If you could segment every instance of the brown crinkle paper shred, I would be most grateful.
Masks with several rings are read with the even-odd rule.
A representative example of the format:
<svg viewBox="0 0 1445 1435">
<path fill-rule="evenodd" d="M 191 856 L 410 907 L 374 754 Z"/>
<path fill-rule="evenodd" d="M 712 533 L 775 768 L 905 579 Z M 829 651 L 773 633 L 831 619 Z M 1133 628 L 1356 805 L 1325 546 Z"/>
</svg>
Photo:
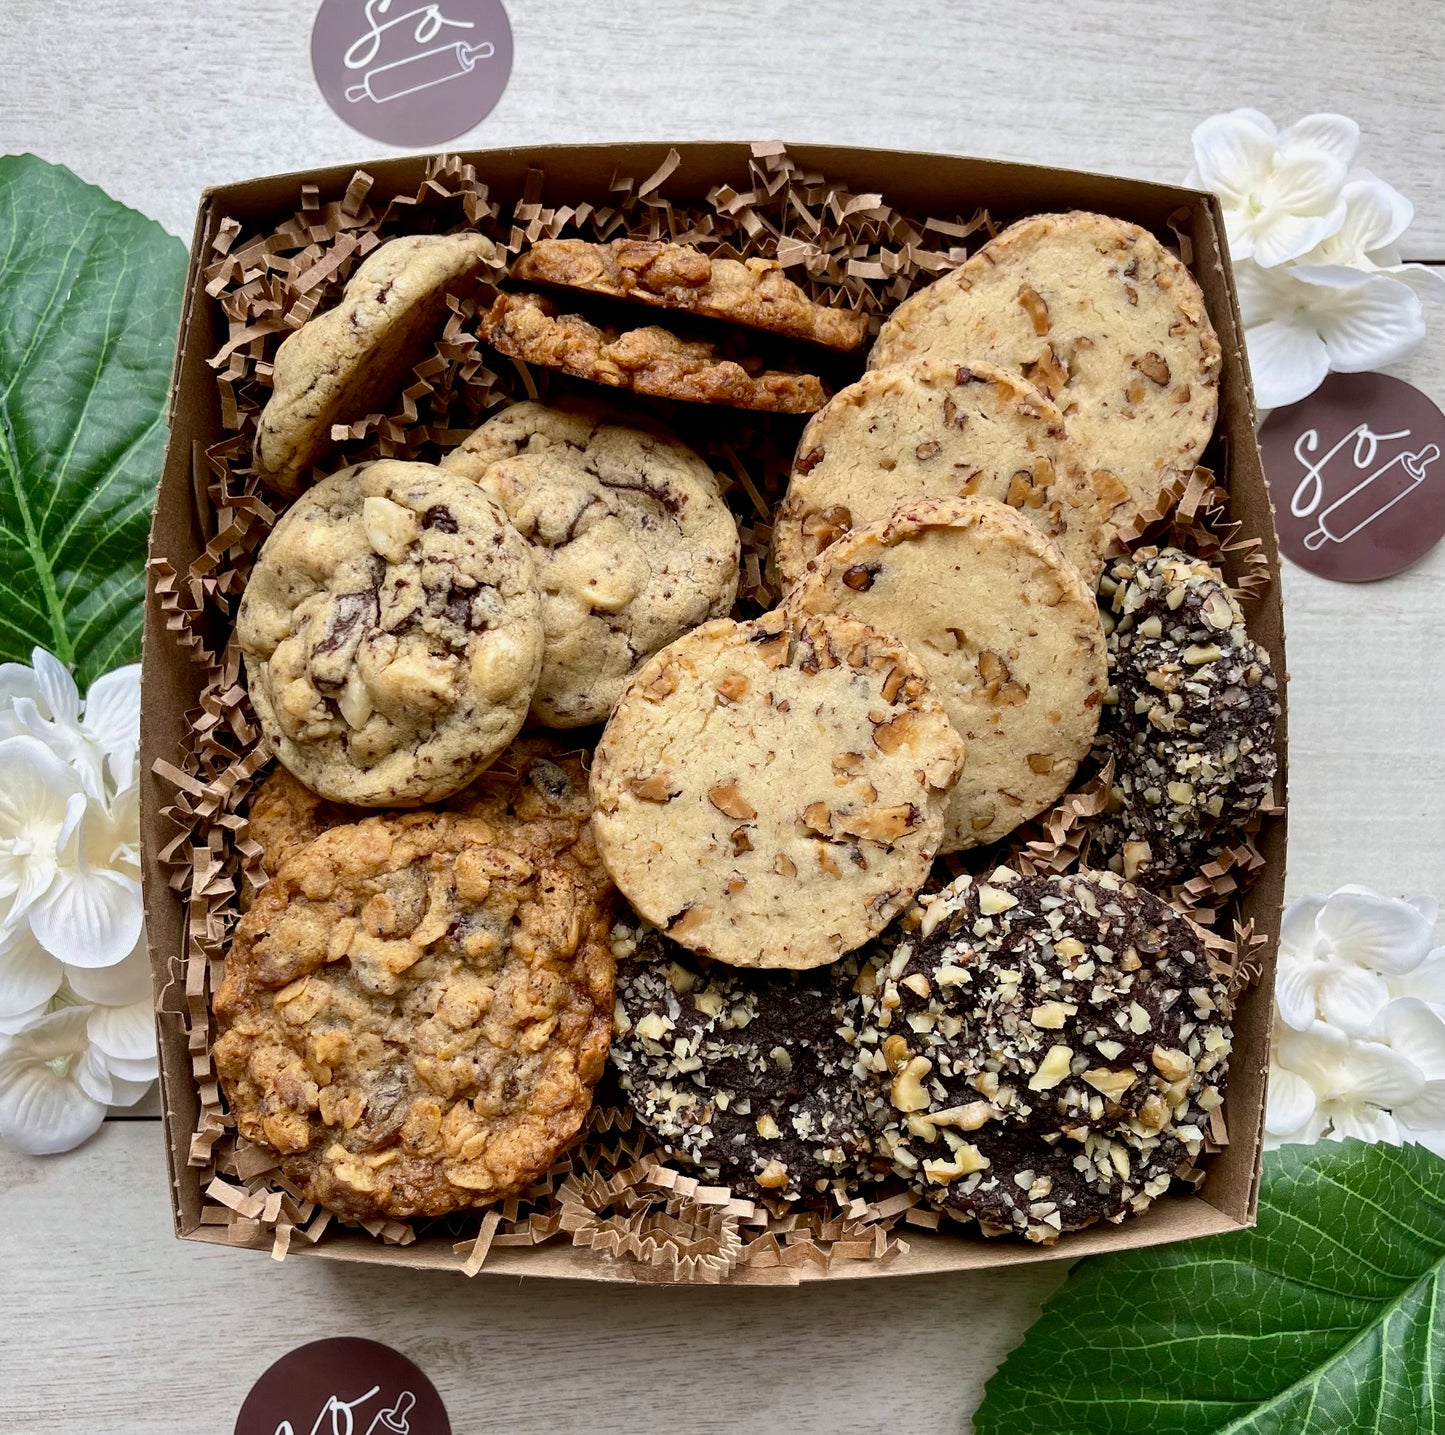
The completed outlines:
<svg viewBox="0 0 1445 1435">
<path fill-rule="evenodd" d="M 210 1000 L 239 911 L 264 880 L 242 811 L 269 757 L 249 704 L 230 628 L 255 555 L 279 516 L 278 500 L 259 487 L 249 465 L 257 418 L 270 393 L 272 360 L 283 338 L 335 302 L 357 265 L 385 239 L 404 233 L 479 230 L 498 250 L 477 293 L 452 299 L 442 334 L 389 409 L 334 428 L 327 470 L 383 457 L 437 459 L 499 406 L 580 386 L 490 353 L 477 338 L 476 314 L 517 253 L 544 236 L 675 238 L 719 257 L 776 257 L 814 299 L 878 316 L 956 265 L 997 229 L 985 212 L 947 218 L 912 216 L 800 168 L 779 143 L 754 144 L 744 188 L 716 186 L 701 204 L 673 202 L 665 189 L 679 162 L 675 152 L 649 177 L 614 177 L 606 204 L 558 202 L 534 169 L 519 202 L 506 214 L 474 167 L 449 156 L 435 158 L 416 194 L 378 196 L 372 178 L 359 170 L 340 196 L 301 185 L 297 212 L 266 233 L 247 234 L 233 219 L 221 220 L 203 274 L 228 323 L 227 339 L 213 358 L 225 438 L 193 453 L 193 494 L 207 546 L 185 574 L 155 562 L 151 578 L 169 633 L 205 677 L 183 751 L 155 768 L 174 790 L 166 812 L 178 830 L 160 856 L 189 905 L 184 974 L 188 1041 L 202 1109 L 188 1159 L 203 1175 L 203 1224 L 223 1227 L 231 1244 L 270 1245 L 274 1257 L 324 1238 L 332 1218 L 282 1178 L 273 1155 L 236 1138 L 212 1070 Z M 901 1227 L 938 1228 L 940 1218 L 895 1184 L 873 1188 L 871 1200 L 837 1195 L 812 1208 L 765 1205 L 704 1184 L 669 1165 L 625 1107 L 601 1095 L 580 1141 L 531 1190 L 491 1207 L 420 1227 L 451 1239 L 459 1270 L 475 1275 L 493 1249 L 565 1240 L 610 1259 L 618 1273 L 643 1281 L 789 1281 L 805 1268 L 849 1260 L 885 1261 L 908 1248 Z M 743 545 L 740 609 L 757 612 L 777 600 L 766 573 L 772 506 L 781 498 L 802 420 L 654 403 L 649 406 L 710 458 L 738 519 Z M 1223 491 L 1203 468 L 1185 483 L 1166 538 L 1243 572 L 1240 590 L 1253 593 L 1268 579 L 1256 541 L 1238 539 Z M 1108 771 L 1082 775 L 1079 788 L 1018 834 L 1002 855 L 1027 871 L 1061 871 L 1076 863 L 1087 822 L 1108 796 Z M 1259 858 L 1249 833 L 1171 899 L 1213 921 Z M 1208 934 L 1221 970 L 1247 981 L 1254 935 L 1236 926 L 1232 937 Z M 375 1240 L 406 1246 L 419 1235 L 407 1222 L 374 1221 L 364 1227 Z"/>
</svg>

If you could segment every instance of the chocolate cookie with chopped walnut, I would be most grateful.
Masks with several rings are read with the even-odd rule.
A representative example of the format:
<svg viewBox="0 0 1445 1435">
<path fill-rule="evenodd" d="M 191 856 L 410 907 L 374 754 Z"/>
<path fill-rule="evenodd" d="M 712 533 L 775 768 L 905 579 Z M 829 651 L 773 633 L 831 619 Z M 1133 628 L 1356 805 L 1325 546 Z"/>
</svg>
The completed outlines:
<svg viewBox="0 0 1445 1435">
<path fill-rule="evenodd" d="M 461 789 L 505 748 L 523 724 L 540 671 L 544 642 L 541 609 L 530 551 L 498 507 L 468 481 L 426 464 L 382 461 L 333 474 L 310 489 L 285 513 L 262 547 L 239 607 L 235 635 L 243 653 L 250 696 L 268 741 L 287 770 L 323 798 L 369 807 L 405 806 L 440 800 Z"/>
<path fill-rule="evenodd" d="M 1142 548 L 1111 563 L 1100 587 L 1115 702 L 1106 709 L 1100 728 L 1116 766 L 1110 804 L 1092 826 L 1089 860 L 1154 888 L 1179 879 L 1218 853 L 1269 797 L 1277 766 L 1275 732 L 1280 713 L 1277 681 L 1267 651 L 1249 637 L 1241 608 L 1218 569 L 1175 548 Z"/>
<path fill-rule="evenodd" d="M 850 997 L 856 968 L 847 963 L 809 974 L 746 972 L 715 964 L 704 966 L 689 952 L 650 929 L 638 933 L 620 924 L 613 936 L 614 954 L 625 955 L 618 968 L 617 1023 L 611 1058 L 632 1109 L 670 1155 L 744 1196 L 795 1200 L 848 1186 L 864 1175 L 871 1147 L 849 1048 L 838 1038 L 836 1010 Z"/>
<path fill-rule="evenodd" d="M 371 819 L 326 831 L 284 863 L 238 926 L 214 1003 L 219 1033 L 212 1056 L 239 1135 L 277 1151 L 282 1172 L 308 1198 L 349 1219 L 430 1217 L 514 1195 L 542 1175 L 580 1131 L 605 1062 L 611 1032 L 614 962 L 607 942 L 612 917 L 604 885 L 553 853 L 544 828 L 447 814 L 417 813 Z"/>
<path fill-rule="evenodd" d="M 1211 967 L 1198 929 L 1159 899 L 1106 872 L 1028 878 L 1000 868 L 987 878 L 964 877 L 916 904 L 890 940 L 873 947 L 845 1037 L 856 1046 L 858 1076 L 872 1087 L 868 1108 L 881 1153 L 933 1204 L 954 1217 L 977 1220 L 987 1234 L 1016 1233 L 1042 1243 L 1102 1219 L 1116 1221 L 1145 1209 L 1177 1177 L 1192 1177 L 1212 1114 L 1221 1106 L 1231 1041 L 1225 982 Z"/>
</svg>

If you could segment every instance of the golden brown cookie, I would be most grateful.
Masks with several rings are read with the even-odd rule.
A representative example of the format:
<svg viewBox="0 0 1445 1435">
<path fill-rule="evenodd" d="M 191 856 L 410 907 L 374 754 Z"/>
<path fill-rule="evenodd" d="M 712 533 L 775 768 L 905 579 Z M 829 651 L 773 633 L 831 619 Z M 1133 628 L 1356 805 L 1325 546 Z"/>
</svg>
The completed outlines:
<svg viewBox="0 0 1445 1435">
<path fill-rule="evenodd" d="M 260 551 L 237 614 L 236 637 L 244 655 L 249 693 L 268 741 L 282 762 L 313 791 L 332 800 L 373 807 L 404 806 L 439 800 L 459 790 L 507 745 L 524 721 L 542 664 L 543 628 L 531 552 L 500 510 L 471 483 L 426 464 L 382 461 L 331 475 L 305 492 L 284 515 Z"/>
<path fill-rule="evenodd" d="M 608 943 L 610 912 L 568 864 L 556 862 L 533 827 L 504 832 L 482 818 L 418 813 L 370 819 L 326 832 L 284 863 L 238 926 L 214 1003 L 219 1033 L 212 1055 L 239 1134 L 278 1152 L 282 1171 L 307 1197 L 346 1218 L 435 1216 L 517 1194 L 544 1173 L 579 1133 L 604 1066 L 612 1025 L 614 963 Z"/>
<path fill-rule="evenodd" d="M 785 276 L 777 261 L 754 257 L 743 260 L 709 257 L 690 245 L 630 238 L 595 244 L 577 239 L 540 240 L 514 260 L 510 276 L 516 280 L 551 285 L 694 313 L 845 351 L 856 348 L 867 337 L 867 315 L 817 304 Z"/>
<path fill-rule="evenodd" d="M 923 668 L 897 640 L 859 622 L 830 616 L 797 621 L 775 611 L 745 624 L 721 619 L 705 625 L 658 653 L 631 681 L 596 750 L 592 777 L 597 843 L 613 879 L 641 915 L 694 952 L 740 966 L 807 968 L 830 963 L 876 934 L 923 884 L 942 835 L 945 794 L 957 775 L 963 749 Z"/>
<path fill-rule="evenodd" d="M 806 413 L 820 408 L 828 395 L 815 375 L 767 369 L 765 361 L 728 339 L 685 339 L 657 325 L 622 329 L 563 312 L 553 300 L 533 293 L 501 293 L 478 323 L 481 335 L 504 355 L 612 387 L 675 400 L 771 412 Z"/>
<path fill-rule="evenodd" d="M 397 395 L 411 366 L 424 356 L 427 344 L 439 334 L 447 309 L 447 295 L 469 284 L 494 253 L 493 243 L 478 234 L 409 235 L 382 244 L 355 270 L 338 305 L 310 320 L 281 344 L 274 359 L 272 394 L 260 416 L 256 433 L 255 468 L 262 481 L 279 493 L 294 495 L 319 457 L 331 446 L 331 425 L 356 420 Z"/>
<path fill-rule="evenodd" d="M 1151 234 L 1133 223 L 1085 212 L 1033 216 L 1006 229 L 955 270 L 908 299 L 885 322 L 869 358 L 869 368 L 891 367 L 923 358 L 968 363 L 981 358 L 1021 372 L 1059 405 L 1089 477 L 1115 531 L 1173 504 L 1215 428 L 1221 353 L 1199 286 L 1186 267 Z"/>
<path fill-rule="evenodd" d="M 845 532 L 882 520 L 899 507 L 923 499 L 978 495 L 1007 502 L 1055 542 L 1092 587 L 1107 547 L 1098 501 L 1084 477 L 1058 408 L 1020 375 L 986 362 L 957 363 L 923 360 L 903 366 L 870 371 L 836 395 L 810 419 L 798 444 L 788 489 L 773 522 L 773 559 L 784 586 L 797 582 L 808 562 Z"/>
<path fill-rule="evenodd" d="M 783 604 L 799 620 L 808 615 L 840 615 L 888 628 L 926 668 L 965 747 L 964 769 L 949 796 L 942 852 L 992 843 L 1041 811 L 1066 791 L 1095 736 L 1108 683 L 1104 635 L 1093 595 L 1055 545 L 1014 509 L 988 498 L 929 499 L 901 509 L 880 523 L 856 530 L 824 550 Z"/>
</svg>

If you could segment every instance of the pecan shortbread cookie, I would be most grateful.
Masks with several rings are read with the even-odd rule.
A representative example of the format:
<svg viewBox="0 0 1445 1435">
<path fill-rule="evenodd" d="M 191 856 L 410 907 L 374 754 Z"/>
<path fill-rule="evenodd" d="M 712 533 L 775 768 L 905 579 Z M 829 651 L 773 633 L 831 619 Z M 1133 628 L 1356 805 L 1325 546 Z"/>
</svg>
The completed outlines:
<svg viewBox="0 0 1445 1435">
<path fill-rule="evenodd" d="M 420 813 L 370 819 L 326 832 L 282 865 L 238 926 L 214 1005 L 220 1032 L 212 1053 L 239 1135 L 277 1151 L 282 1172 L 306 1197 L 349 1219 L 432 1217 L 518 1193 L 544 1173 L 580 1131 L 605 1062 L 611 1031 L 614 963 L 608 944 L 610 912 L 569 866 L 555 861 L 533 827 L 504 832 L 483 819 Z"/>
<path fill-rule="evenodd" d="M 1178 1177 L 1193 1180 L 1213 1113 L 1222 1105 L 1231 1043 L 1226 985 L 1209 963 L 1202 933 L 1165 903 L 1106 872 L 1030 878 L 1000 868 L 987 878 L 963 877 L 915 906 L 892 938 L 869 951 L 871 966 L 845 1036 L 857 1044 L 859 1078 L 873 1084 L 869 1108 L 881 1150 L 932 1204 L 961 1219 L 977 1219 L 986 1234 L 1016 1233 L 1044 1243 L 1094 1222 L 1141 1212 Z"/>
<path fill-rule="evenodd" d="M 777 261 L 754 257 L 743 260 L 709 257 L 690 245 L 630 238 L 605 243 L 592 243 L 577 239 L 540 240 L 514 260 L 510 275 L 515 280 L 552 285 L 694 313 L 845 351 L 855 349 L 868 334 L 867 315 L 815 303 L 800 287 L 787 279 Z"/>
<path fill-rule="evenodd" d="M 713 472 L 701 457 L 662 427 L 623 418 L 605 405 L 574 399 L 551 407 L 530 401 L 511 405 L 475 432 L 443 461 L 444 469 L 472 480 L 502 508 L 533 550 L 546 637 L 542 670 L 532 701 L 532 716 L 544 725 L 567 728 L 605 719 L 617 702 L 629 673 L 655 651 L 701 622 L 728 613 L 736 596 L 740 542 L 735 522 L 720 494 Z"/>
<path fill-rule="evenodd" d="M 1277 769 L 1275 732 L 1280 714 L 1278 686 L 1267 651 L 1249 637 L 1240 605 L 1217 568 L 1177 549 L 1150 547 L 1115 560 L 1106 571 L 1101 589 L 1115 702 L 1106 708 L 1102 727 L 1115 765 L 1109 806 L 1091 827 L 1091 860 L 1154 888 L 1179 879 L 1217 854 L 1268 799 Z"/>
<path fill-rule="evenodd" d="M 480 333 L 491 345 L 504 355 L 612 387 L 669 399 L 763 411 L 805 413 L 819 409 L 828 398 L 820 379 L 812 374 L 768 369 L 764 360 L 728 338 L 687 339 L 655 325 L 622 329 L 563 312 L 553 300 L 533 293 L 501 293 L 479 323 Z"/>
<path fill-rule="evenodd" d="M 331 475 L 306 492 L 285 514 L 261 549 L 239 609 L 235 634 L 245 657 L 249 692 L 267 738 L 288 770 L 324 798 L 367 806 L 403 806 L 439 800 L 461 789 L 508 744 L 525 719 L 542 662 L 543 628 L 531 552 L 500 511 L 474 484 L 425 464 L 383 461 Z"/>
<path fill-rule="evenodd" d="M 1187 268 L 1150 233 L 1125 221 L 1082 211 L 1027 218 L 1005 230 L 958 268 L 902 303 L 886 321 L 869 358 L 870 368 L 890 367 L 925 357 L 965 362 L 984 358 L 1022 372 L 1058 404 L 1111 526 L 1120 531 L 1172 504 L 1198 460 L 1216 425 L 1221 350 L 1199 287 Z"/>
<path fill-rule="evenodd" d="M 852 998 L 853 964 L 847 961 L 814 972 L 750 972 L 714 963 L 704 967 L 693 955 L 650 928 L 640 934 L 621 923 L 613 932 L 613 950 L 620 960 L 612 1062 L 631 1109 L 671 1156 L 745 1197 L 795 1200 L 849 1187 L 865 1175 L 872 1147 L 850 1049 L 838 1035 L 837 1011 Z"/>
<path fill-rule="evenodd" d="M 745 624 L 717 619 L 672 644 L 649 661 L 631 681 L 596 750 L 592 778 L 597 842 L 610 874 L 641 915 L 693 951 L 739 966 L 805 968 L 830 963 L 876 934 L 923 884 L 942 835 L 945 794 L 957 776 L 963 748 L 922 666 L 897 640 L 850 618 L 822 617 L 799 621 L 775 611 Z"/>
<path fill-rule="evenodd" d="M 927 670 L 966 749 L 963 770 L 948 798 L 942 852 L 994 842 L 1047 807 L 1069 787 L 1078 764 L 1091 748 L 1107 686 L 1105 641 L 1094 596 L 1055 545 L 1016 510 L 988 498 L 928 499 L 900 509 L 884 521 L 852 532 L 823 551 L 783 603 L 792 615 L 842 614 L 894 633 Z"/>
<path fill-rule="evenodd" d="M 330 447 L 332 425 L 355 420 L 395 396 L 411 366 L 424 356 L 425 347 L 438 333 L 447 310 L 447 295 L 470 283 L 494 253 L 492 242 L 477 234 L 443 236 L 411 235 L 385 242 L 357 268 L 337 306 L 311 319 L 281 344 L 274 359 L 272 393 L 257 423 L 254 468 L 268 487 L 288 496 L 296 494 L 315 462 Z"/>
<path fill-rule="evenodd" d="M 872 371 L 839 392 L 809 420 L 797 448 L 787 493 L 773 520 L 773 559 L 784 586 L 797 582 L 808 562 L 845 533 L 886 518 L 894 509 L 921 499 L 979 495 L 1008 503 L 1054 540 L 1091 586 L 1097 579 L 1106 543 L 1095 493 L 1086 482 L 1059 409 L 1020 375 L 986 362 L 962 364 L 925 360 L 905 366 Z"/>
</svg>

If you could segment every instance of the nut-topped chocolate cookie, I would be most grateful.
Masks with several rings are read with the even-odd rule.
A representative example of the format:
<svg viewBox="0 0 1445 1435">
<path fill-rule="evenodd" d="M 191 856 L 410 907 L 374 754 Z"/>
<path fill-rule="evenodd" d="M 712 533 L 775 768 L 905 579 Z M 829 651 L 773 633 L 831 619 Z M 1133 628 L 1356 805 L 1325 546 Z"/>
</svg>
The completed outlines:
<svg viewBox="0 0 1445 1435">
<path fill-rule="evenodd" d="M 643 917 L 695 952 L 738 966 L 805 968 L 831 963 L 878 932 L 923 884 L 942 835 L 945 797 L 959 770 L 963 746 L 922 666 L 897 640 L 855 620 L 828 616 L 801 620 L 774 611 L 746 624 L 716 619 L 657 653 L 631 681 L 597 748 L 592 775 L 596 840 L 613 879 Z"/>
<path fill-rule="evenodd" d="M 1115 702 L 1106 708 L 1101 730 L 1115 765 L 1110 804 L 1091 828 L 1090 860 L 1154 888 L 1181 878 L 1219 852 L 1268 799 L 1277 769 L 1275 732 L 1280 713 L 1278 686 L 1266 649 L 1249 637 L 1238 601 L 1216 568 L 1177 549 L 1148 547 L 1113 561 L 1100 584 Z"/>
<path fill-rule="evenodd" d="M 856 969 L 849 961 L 807 973 L 744 971 L 719 964 L 701 965 L 694 955 L 654 931 L 620 924 L 613 933 L 613 953 L 618 956 L 617 1023 L 611 1059 L 632 1110 L 671 1155 L 742 1196 L 795 1200 L 846 1187 L 864 1176 L 871 1147 L 862 1108 L 862 1091 L 854 1077 L 852 1053 L 838 1035 L 837 1009 L 850 998 Z"/>
<path fill-rule="evenodd" d="M 462 788 L 505 747 L 523 724 L 542 663 L 543 628 L 531 554 L 502 512 L 470 482 L 425 464 L 383 461 L 333 474 L 302 495 L 265 540 L 241 602 L 236 627 L 251 698 L 266 735 L 284 766 L 322 797 L 365 806 L 405 806 L 444 798 Z"/>
<path fill-rule="evenodd" d="M 545 1172 L 580 1130 L 604 1065 L 611 1032 L 614 963 L 608 944 L 610 905 L 568 863 L 558 862 L 535 825 L 513 828 L 450 814 L 417 813 L 368 819 L 324 833 L 283 864 L 238 926 L 214 1005 L 220 1031 L 212 1055 L 239 1134 L 278 1152 L 283 1173 L 310 1199 L 347 1218 L 434 1216 L 519 1193 Z"/>
<path fill-rule="evenodd" d="M 471 435 L 442 462 L 445 470 L 470 479 L 500 506 L 532 548 L 542 600 L 545 640 L 542 670 L 532 701 L 533 718 L 550 727 L 572 727 L 604 720 L 615 705 L 630 672 L 652 653 L 701 622 L 728 613 L 737 594 L 739 543 L 736 525 L 707 462 L 662 427 L 599 403 L 570 399 L 551 406 L 528 401 L 511 405 Z"/>
<path fill-rule="evenodd" d="M 988 1234 L 1014 1232 L 1044 1243 L 1101 1219 L 1116 1221 L 1146 1208 L 1176 1177 L 1189 1175 L 1202 1151 L 1211 1114 L 1221 1106 L 1231 1041 L 1225 981 L 1210 967 L 1201 933 L 1170 907 L 1108 872 L 1027 878 L 1002 868 L 985 878 L 965 876 L 918 903 L 898 929 L 868 953 L 875 984 L 862 992 L 846 1036 L 857 1046 L 859 1077 L 874 1084 L 869 1109 L 881 1150 L 932 1204 L 962 1219 L 977 1219 Z"/>
</svg>

